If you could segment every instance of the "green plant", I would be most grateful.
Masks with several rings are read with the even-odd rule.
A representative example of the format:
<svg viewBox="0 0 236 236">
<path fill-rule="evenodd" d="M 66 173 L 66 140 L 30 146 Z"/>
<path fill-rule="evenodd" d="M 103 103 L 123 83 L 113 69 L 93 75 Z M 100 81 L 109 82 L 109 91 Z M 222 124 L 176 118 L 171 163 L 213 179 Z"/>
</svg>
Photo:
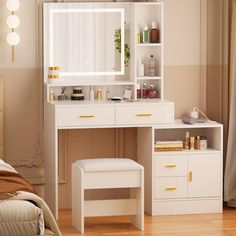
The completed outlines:
<svg viewBox="0 0 236 236">
<path fill-rule="evenodd" d="M 114 41 L 116 50 L 120 53 L 121 53 L 121 30 L 119 29 L 120 30 L 116 30 L 114 36 Z M 126 42 L 124 45 L 124 62 L 125 66 L 128 66 L 129 65 L 130 57 L 130 48 L 128 44 Z"/>
</svg>

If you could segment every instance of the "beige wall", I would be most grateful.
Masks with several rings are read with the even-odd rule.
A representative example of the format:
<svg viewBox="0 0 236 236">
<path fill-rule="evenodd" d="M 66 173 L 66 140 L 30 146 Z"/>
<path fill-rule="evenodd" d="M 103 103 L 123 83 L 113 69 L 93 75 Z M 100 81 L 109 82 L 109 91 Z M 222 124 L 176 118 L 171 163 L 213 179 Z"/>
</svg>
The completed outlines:
<svg viewBox="0 0 236 236">
<path fill-rule="evenodd" d="M 42 79 L 39 72 L 40 38 L 38 15 L 38 8 L 37 4 L 41 2 L 40 0 L 21 0 L 21 8 L 15 13 L 21 18 L 21 24 L 18 30 L 21 37 L 21 42 L 15 49 L 15 64 L 11 63 L 11 53 L 10 48 L 5 41 L 6 35 L 9 30 L 5 25 L 6 17 L 9 13 L 5 6 L 5 1 L 0 0 L 0 77 L 5 78 L 5 156 L 6 160 L 12 163 L 20 165 L 30 165 L 41 166 L 43 158 L 43 151 L 42 142 L 43 132 L 42 89 Z M 165 81 L 164 88 L 165 98 L 175 102 L 175 116 L 178 118 L 187 113 L 195 106 L 197 106 L 204 109 L 205 103 L 205 92 L 204 82 L 206 67 L 204 63 L 204 52 L 205 41 L 203 27 L 207 22 L 201 19 L 206 19 L 204 5 L 204 0 L 163 0 L 165 4 Z M 61 140 L 61 143 L 67 144 L 67 148 L 61 145 L 61 157 L 62 163 L 67 157 L 67 168 L 62 168 L 61 171 L 62 180 L 69 183 L 60 185 L 60 191 L 62 198 L 60 198 L 60 206 L 64 208 L 70 207 L 70 170 L 71 162 L 85 156 L 126 156 L 136 159 L 136 129 L 103 129 L 101 130 L 82 130 L 78 131 L 74 130 L 64 133 L 65 138 Z M 43 174 L 43 168 L 27 168 L 25 167 L 20 169 L 29 175 L 37 174 Z M 217 31 L 209 32 L 208 44 L 211 44 L 211 34 L 217 33 Z M 219 0 L 211 0 L 214 7 L 214 1 L 218 2 Z M 214 68 L 212 73 L 217 73 Z M 213 54 L 210 57 L 215 58 Z"/>
</svg>

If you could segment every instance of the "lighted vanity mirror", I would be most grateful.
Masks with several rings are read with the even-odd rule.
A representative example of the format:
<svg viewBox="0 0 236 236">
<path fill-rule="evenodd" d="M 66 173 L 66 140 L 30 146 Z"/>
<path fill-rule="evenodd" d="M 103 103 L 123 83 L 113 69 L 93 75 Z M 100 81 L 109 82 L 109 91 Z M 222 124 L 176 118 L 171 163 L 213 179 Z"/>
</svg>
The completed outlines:
<svg viewBox="0 0 236 236">
<path fill-rule="evenodd" d="M 120 8 L 95 8 L 93 5 L 89 4 L 52 4 L 48 11 L 49 22 L 48 26 L 49 38 L 48 36 L 49 44 L 49 66 L 59 66 L 61 70 L 60 76 L 82 76 L 113 75 L 124 75 L 124 9 Z"/>
</svg>

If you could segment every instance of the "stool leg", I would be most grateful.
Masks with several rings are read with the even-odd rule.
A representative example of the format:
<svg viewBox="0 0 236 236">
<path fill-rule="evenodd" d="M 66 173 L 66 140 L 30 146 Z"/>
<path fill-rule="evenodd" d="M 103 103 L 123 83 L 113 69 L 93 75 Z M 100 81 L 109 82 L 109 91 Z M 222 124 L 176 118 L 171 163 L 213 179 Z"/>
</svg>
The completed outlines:
<svg viewBox="0 0 236 236">
<path fill-rule="evenodd" d="M 143 171 L 142 169 L 140 178 L 141 182 L 141 186 L 138 188 L 131 188 L 131 196 L 132 198 L 136 198 L 136 211 L 138 213 L 130 218 L 133 225 L 134 225 L 139 229 L 143 231 L 144 229 L 144 180 Z"/>
<path fill-rule="evenodd" d="M 84 195 L 83 178 L 83 174 L 84 176 L 83 170 L 79 167 L 75 165 L 77 164 L 72 164 L 72 224 L 80 233 L 84 233 Z"/>
</svg>

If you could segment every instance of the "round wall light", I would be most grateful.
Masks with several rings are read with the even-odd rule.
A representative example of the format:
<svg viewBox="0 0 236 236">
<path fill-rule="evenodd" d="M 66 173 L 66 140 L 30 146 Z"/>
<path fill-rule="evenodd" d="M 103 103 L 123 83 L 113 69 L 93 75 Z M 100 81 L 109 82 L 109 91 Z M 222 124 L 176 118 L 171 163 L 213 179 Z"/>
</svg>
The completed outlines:
<svg viewBox="0 0 236 236">
<path fill-rule="evenodd" d="M 19 26 L 20 22 L 20 20 L 18 16 L 14 15 L 10 15 L 9 17 L 8 15 L 7 22 L 7 26 L 10 28 L 15 29 Z"/>
<path fill-rule="evenodd" d="M 10 32 L 9 34 L 8 32 L 7 39 L 7 43 L 12 46 L 17 46 L 15 45 L 19 44 L 20 40 L 20 36 L 15 32 Z"/>
<path fill-rule="evenodd" d="M 7 0 L 7 7 L 9 11 L 15 11 L 20 7 L 20 3 L 19 0 Z"/>
</svg>

